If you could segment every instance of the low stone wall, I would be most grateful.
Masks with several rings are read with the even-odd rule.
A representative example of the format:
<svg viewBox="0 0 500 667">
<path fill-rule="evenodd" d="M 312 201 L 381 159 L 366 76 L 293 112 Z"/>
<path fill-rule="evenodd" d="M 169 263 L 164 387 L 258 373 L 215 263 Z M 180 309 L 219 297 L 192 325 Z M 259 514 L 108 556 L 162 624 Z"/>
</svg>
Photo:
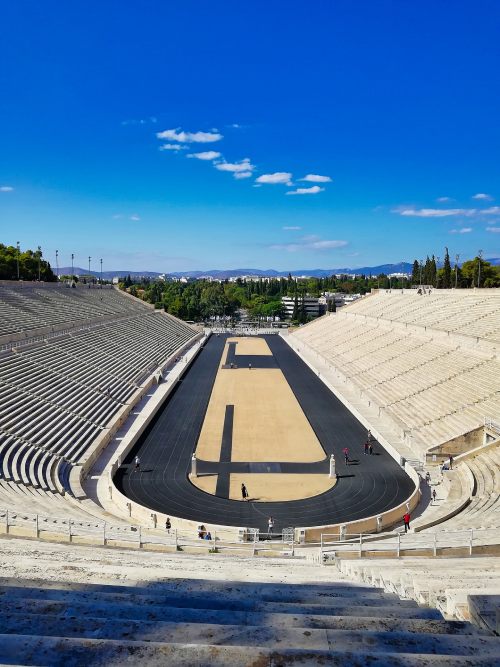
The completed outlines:
<svg viewBox="0 0 500 667">
<path fill-rule="evenodd" d="M 482 426 L 467 433 L 461 435 L 447 442 L 432 448 L 426 454 L 427 463 L 441 463 L 449 458 L 450 454 L 456 459 L 460 455 L 478 447 L 483 444 L 484 438 L 484 427 Z"/>
</svg>

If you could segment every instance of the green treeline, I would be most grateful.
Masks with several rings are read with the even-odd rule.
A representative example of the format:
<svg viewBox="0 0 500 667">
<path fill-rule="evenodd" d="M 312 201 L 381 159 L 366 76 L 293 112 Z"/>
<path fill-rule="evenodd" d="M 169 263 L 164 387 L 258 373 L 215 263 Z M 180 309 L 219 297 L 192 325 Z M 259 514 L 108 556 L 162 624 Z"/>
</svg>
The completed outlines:
<svg viewBox="0 0 500 667">
<path fill-rule="evenodd" d="M 399 289 L 422 285 L 431 286 L 436 289 L 447 288 L 500 287 L 500 268 L 478 257 L 463 263 L 460 267 L 455 263 L 451 265 L 447 248 L 443 260 L 439 264 L 434 256 L 426 258 L 425 262 L 414 261 L 411 278 L 390 278 L 384 274 L 351 278 L 347 276 L 318 278 L 296 279 L 290 275 L 286 278 L 264 278 L 257 280 L 238 279 L 233 282 L 225 281 L 219 282 L 202 279 L 185 282 L 173 281 L 154 281 L 146 279 L 134 283 L 129 276 L 120 286 L 136 296 L 184 320 L 201 321 L 216 317 L 235 318 L 239 309 L 245 309 L 249 318 L 276 316 L 283 319 L 285 315 L 281 301 L 283 295 L 296 299 L 293 320 L 300 322 L 307 320 L 300 300 L 306 296 L 318 297 L 325 292 L 340 292 L 348 294 L 364 294 L 373 289 Z"/>
<path fill-rule="evenodd" d="M 321 278 L 293 279 L 289 274 L 288 278 L 263 278 L 259 280 L 250 280 L 238 279 L 234 282 L 225 281 L 215 282 L 201 279 L 187 282 L 143 280 L 135 284 L 128 277 L 121 286 L 129 292 L 182 319 L 195 321 L 206 320 L 212 317 L 235 317 L 238 310 L 245 309 L 251 318 L 276 316 L 283 319 L 285 315 L 281 300 L 282 296 L 289 296 L 297 300 L 297 320 L 300 320 L 301 300 L 305 295 L 318 297 L 325 292 L 365 293 L 376 287 L 389 287 L 389 280 L 385 275 L 374 278 L 361 277 L 353 279 L 345 276 L 340 278 L 331 277 Z M 404 287 L 403 282 L 392 280 L 392 287 Z"/>
<path fill-rule="evenodd" d="M 447 247 L 445 253 L 442 265 L 438 270 L 435 256 L 427 256 L 425 261 L 414 260 L 411 279 L 412 285 L 420 285 L 431 286 L 437 289 L 444 288 L 464 288 L 479 287 L 483 288 L 500 287 L 500 266 L 495 266 L 478 256 L 465 262 L 460 267 L 456 261 L 452 267 Z"/>
<path fill-rule="evenodd" d="M 16 279 L 35 281 L 35 280 L 50 281 L 54 281 L 57 279 L 51 268 L 50 263 L 43 259 L 42 249 L 39 247 L 35 250 L 23 250 L 13 246 L 7 246 L 0 243 L 0 279 L 5 280 L 18 280 Z"/>
</svg>

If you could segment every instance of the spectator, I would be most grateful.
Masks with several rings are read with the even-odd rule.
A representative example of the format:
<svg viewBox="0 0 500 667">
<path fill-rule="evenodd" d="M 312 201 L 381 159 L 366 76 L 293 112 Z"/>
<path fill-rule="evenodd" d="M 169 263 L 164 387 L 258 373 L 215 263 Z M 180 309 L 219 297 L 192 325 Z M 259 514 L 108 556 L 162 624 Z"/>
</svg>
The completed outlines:
<svg viewBox="0 0 500 667">
<path fill-rule="evenodd" d="M 408 511 L 404 514 L 403 518 L 405 530 L 405 533 L 407 533 L 410 528 L 410 515 Z"/>
</svg>

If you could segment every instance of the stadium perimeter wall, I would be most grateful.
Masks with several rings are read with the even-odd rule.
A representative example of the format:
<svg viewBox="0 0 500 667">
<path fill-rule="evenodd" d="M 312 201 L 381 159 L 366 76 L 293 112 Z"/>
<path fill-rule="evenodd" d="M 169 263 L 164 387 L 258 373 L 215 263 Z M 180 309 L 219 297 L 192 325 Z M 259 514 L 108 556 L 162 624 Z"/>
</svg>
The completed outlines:
<svg viewBox="0 0 500 667">
<path fill-rule="evenodd" d="M 234 541 L 242 538 L 248 527 L 226 526 L 204 522 L 202 516 L 198 522 L 154 511 L 130 499 L 119 491 L 114 483 L 113 478 L 121 463 L 137 442 L 151 421 L 162 407 L 175 386 L 178 378 L 175 381 L 158 388 L 148 407 L 130 429 L 126 432 L 106 467 L 101 473 L 99 487 L 99 502 L 109 511 L 146 527 L 154 527 L 164 524 L 168 515 L 175 528 L 195 531 L 202 521 L 210 532 L 216 532 L 219 538 Z M 320 541 L 322 532 L 337 535 L 344 533 L 375 533 L 401 522 L 403 514 L 408 510 L 413 511 L 419 503 L 421 495 L 420 486 L 420 478 L 417 471 L 406 461 L 403 468 L 415 484 L 415 489 L 407 500 L 386 512 L 348 523 L 339 523 L 308 527 L 295 527 L 295 539 L 297 543 L 316 543 Z M 196 358 L 203 342 L 199 341 L 199 346 L 186 352 L 186 363 L 182 365 L 179 377 L 183 375 Z M 389 444 L 381 443 L 399 463 L 401 458 L 399 452 Z M 204 341 L 210 335 L 208 331 Z"/>
</svg>

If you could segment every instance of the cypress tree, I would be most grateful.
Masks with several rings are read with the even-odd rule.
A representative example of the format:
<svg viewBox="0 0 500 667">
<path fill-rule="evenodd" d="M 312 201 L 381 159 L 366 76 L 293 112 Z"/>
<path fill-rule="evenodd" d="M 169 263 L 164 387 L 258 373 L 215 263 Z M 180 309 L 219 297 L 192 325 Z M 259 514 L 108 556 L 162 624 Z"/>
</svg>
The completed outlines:
<svg viewBox="0 0 500 667">
<path fill-rule="evenodd" d="M 420 280 L 420 267 L 419 263 L 417 259 L 415 259 L 413 264 L 412 273 L 412 284 L 419 284 Z"/>
<path fill-rule="evenodd" d="M 443 277 L 442 284 L 443 288 L 451 288 L 451 275 L 452 273 L 450 261 L 448 247 L 445 248 L 445 253 L 443 269 Z"/>
</svg>

